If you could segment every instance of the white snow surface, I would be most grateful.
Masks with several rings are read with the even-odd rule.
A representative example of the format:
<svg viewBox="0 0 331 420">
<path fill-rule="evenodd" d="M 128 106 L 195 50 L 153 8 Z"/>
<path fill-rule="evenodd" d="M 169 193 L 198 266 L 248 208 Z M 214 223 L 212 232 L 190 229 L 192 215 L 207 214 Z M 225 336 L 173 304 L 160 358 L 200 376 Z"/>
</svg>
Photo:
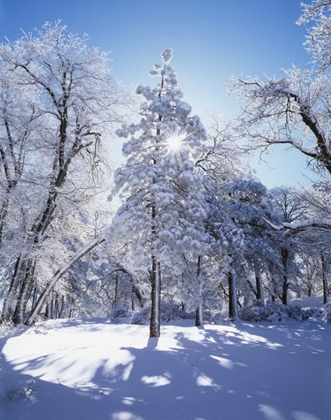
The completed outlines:
<svg viewBox="0 0 331 420">
<path fill-rule="evenodd" d="M 23 328 L 12 330 L 0 338 L 0 420 L 9 420 L 172 420 L 331 420 L 331 325 L 315 321 L 280 323 L 276 324 L 239 322 L 234 324 L 224 323 L 220 325 L 207 324 L 200 328 L 192 326 L 193 320 L 177 321 L 162 325 L 160 339 L 150 339 L 148 326 L 121 324 L 112 324 L 108 321 L 94 319 L 90 320 L 69 320 L 44 322 L 31 329 Z"/>
</svg>

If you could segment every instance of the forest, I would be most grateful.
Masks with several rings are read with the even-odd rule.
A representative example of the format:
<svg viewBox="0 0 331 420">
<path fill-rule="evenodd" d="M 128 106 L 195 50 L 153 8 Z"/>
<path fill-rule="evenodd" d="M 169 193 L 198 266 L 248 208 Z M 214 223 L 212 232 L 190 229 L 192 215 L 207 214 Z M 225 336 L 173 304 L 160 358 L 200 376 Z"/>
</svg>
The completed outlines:
<svg viewBox="0 0 331 420">
<path fill-rule="evenodd" d="M 330 121 L 331 110 L 330 59 L 330 1 L 314 0 L 305 6 L 299 24 L 310 24 L 305 45 L 311 56 L 311 67 L 303 69 L 293 66 L 280 78 L 233 77 L 231 91 L 240 100 L 241 110 L 236 118 L 226 119 L 214 115 L 212 127 L 206 127 L 184 99 L 185 95 L 180 89 L 180 77 L 170 63 L 174 52 L 168 47 L 150 72 L 151 86 L 138 86 L 134 94 L 111 75 L 108 54 L 88 45 L 88 37 L 71 34 L 61 22 L 49 23 L 15 41 L 5 41 L 0 46 L 0 323 L 30 326 L 42 319 L 109 317 L 116 322 L 121 317 L 130 317 L 132 324 L 150 323 L 150 337 L 159 337 L 161 321 L 182 318 L 192 319 L 192 325 L 201 326 L 205 320 L 215 322 L 219 319 L 258 321 L 306 320 L 313 314 L 288 304 L 292 299 L 322 296 L 324 305 L 320 311 L 331 323 L 331 310 L 328 301 L 331 291 L 331 186 L 330 182 L 331 166 Z M 256 177 L 248 162 L 251 151 L 259 149 L 261 156 L 279 144 L 287 145 L 307 157 L 307 165 L 317 180 L 310 187 L 284 186 L 268 190 Z M 114 169 L 111 144 L 122 141 L 123 165 Z"/>
</svg>

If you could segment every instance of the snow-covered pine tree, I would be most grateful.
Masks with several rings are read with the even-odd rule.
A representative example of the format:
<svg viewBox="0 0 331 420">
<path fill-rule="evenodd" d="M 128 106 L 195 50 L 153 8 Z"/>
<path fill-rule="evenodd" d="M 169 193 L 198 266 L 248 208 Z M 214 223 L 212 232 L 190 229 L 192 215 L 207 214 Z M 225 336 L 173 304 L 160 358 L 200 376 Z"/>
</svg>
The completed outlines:
<svg viewBox="0 0 331 420">
<path fill-rule="evenodd" d="M 181 276 L 188 264 L 198 264 L 199 257 L 204 255 L 206 244 L 206 235 L 204 229 L 205 212 L 203 203 L 204 195 L 202 176 L 195 168 L 194 159 L 201 152 L 202 142 L 206 137 L 205 130 L 198 116 L 190 116 L 191 108 L 187 103 L 182 101 L 183 93 L 178 89 L 175 70 L 169 64 L 172 57 L 172 49 L 167 49 L 162 53 L 163 65 L 156 65 L 149 75 L 161 78 L 156 88 L 138 86 L 137 93 L 147 99 L 141 106 L 139 123 L 123 127 L 116 132 L 120 137 L 129 138 L 122 150 L 127 159 L 126 163 L 115 172 L 116 191 L 124 201 L 113 221 L 113 233 L 121 245 L 125 244 L 125 263 L 130 266 L 131 271 L 143 269 L 149 278 L 151 286 L 151 308 L 150 337 L 158 337 L 160 333 L 160 313 L 161 281 L 162 271 L 170 269 L 173 276 Z M 201 283 L 202 279 L 200 268 L 196 281 Z"/>
</svg>

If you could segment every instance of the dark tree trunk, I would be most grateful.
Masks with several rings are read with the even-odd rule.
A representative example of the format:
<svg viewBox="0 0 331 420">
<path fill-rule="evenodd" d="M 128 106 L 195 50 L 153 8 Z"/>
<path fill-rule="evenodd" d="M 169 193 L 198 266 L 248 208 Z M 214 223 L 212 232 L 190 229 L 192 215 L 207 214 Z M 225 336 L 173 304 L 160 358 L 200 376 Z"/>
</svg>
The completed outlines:
<svg viewBox="0 0 331 420">
<path fill-rule="evenodd" d="M 256 298 L 262 302 L 264 302 L 263 290 L 263 286 L 260 268 L 257 262 L 254 265 L 255 272 L 256 286 Z"/>
<path fill-rule="evenodd" d="M 51 315 L 50 314 L 50 302 L 48 302 L 46 306 L 45 313 L 45 317 L 46 319 L 50 319 Z"/>
<path fill-rule="evenodd" d="M 234 264 L 232 260 L 231 264 L 230 269 L 228 273 L 229 293 L 229 319 L 232 320 L 236 320 L 238 316 L 237 296 L 236 283 L 236 274 L 234 268 Z"/>
<path fill-rule="evenodd" d="M 58 319 L 59 311 L 59 297 L 57 293 L 55 298 L 54 305 L 53 319 Z"/>
<path fill-rule="evenodd" d="M 59 312 L 59 317 L 60 319 L 63 318 L 63 315 L 65 303 L 64 297 L 62 294 L 61 299 L 61 304 Z"/>
<path fill-rule="evenodd" d="M 322 272 L 323 291 L 323 304 L 326 304 L 328 301 L 328 292 L 327 275 L 326 276 L 327 269 L 326 262 L 323 254 L 321 254 Z"/>
<path fill-rule="evenodd" d="M 199 305 L 196 309 L 195 324 L 195 326 L 201 326 L 203 322 L 202 303 L 202 292 L 201 273 L 201 256 L 198 257 L 197 265 L 197 269 L 198 295 Z"/>
<path fill-rule="evenodd" d="M 283 275 L 282 294 L 281 298 L 282 300 L 282 304 L 287 305 L 288 301 L 288 292 L 289 288 L 288 275 L 288 266 L 289 250 L 286 248 L 282 248 L 281 251 L 282 262 L 283 268 Z"/>
<path fill-rule="evenodd" d="M 11 302 L 15 299 L 15 295 L 19 286 L 18 281 L 19 281 L 18 272 L 20 271 L 21 267 L 20 263 L 20 258 L 17 258 L 16 261 L 13 272 L 13 274 L 11 277 L 10 286 L 8 290 L 8 292 L 4 301 L 1 318 L 1 322 L 4 321 L 8 321 L 11 319 L 12 313 L 13 302 Z"/>
<path fill-rule="evenodd" d="M 114 295 L 113 308 L 116 308 L 117 307 L 118 299 L 118 273 L 116 273 L 115 278 L 115 288 Z"/>
<path fill-rule="evenodd" d="M 34 307 L 37 300 L 37 298 L 38 288 L 36 284 L 35 284 L 32 296 L 32 300 L 31 311 L 33 307 Z"/>
<path fill-rule="evenodd" d="M 203 321 L 202 317 L 201 316 L 201 312 L 199 307 L 198 307 L 195 312 L 195 326 L 201 326 Z"/>
<path fill-rule="evenodd" d="M 29 295 L 29 291 L 31 291 L 33 286 L 33 282 L 34 264 L 35 263 L 34 259 L 29 259 L 21 262 L 24 268 L 24 275 L 21 270 L 21 275 L 19 281 L 21 285 L 12 321 L 13 321 L 15 325 L 22 324 L 24 320 L 24 316 L 26 309 Z"/>
</svg>

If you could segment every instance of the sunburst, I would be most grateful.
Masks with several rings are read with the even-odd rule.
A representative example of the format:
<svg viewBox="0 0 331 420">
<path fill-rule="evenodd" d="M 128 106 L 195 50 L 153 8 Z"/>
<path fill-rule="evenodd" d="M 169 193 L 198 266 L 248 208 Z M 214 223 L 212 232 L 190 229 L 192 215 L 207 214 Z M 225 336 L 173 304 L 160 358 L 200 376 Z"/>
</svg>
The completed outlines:
<svg viewBox="0 0 331 420">
<path fill-rule="evenodd" d="M 185 130 L 180 130 L 176 126 L 175 129 L 172 129 L 164 132 L 165 140 L 165 147 L 167 151 L 167 154 L 181 155 L 182 154 L 187 150 L 187 144 L 186 139 L 192 134 L 188 134 Z"/>
</svg>

